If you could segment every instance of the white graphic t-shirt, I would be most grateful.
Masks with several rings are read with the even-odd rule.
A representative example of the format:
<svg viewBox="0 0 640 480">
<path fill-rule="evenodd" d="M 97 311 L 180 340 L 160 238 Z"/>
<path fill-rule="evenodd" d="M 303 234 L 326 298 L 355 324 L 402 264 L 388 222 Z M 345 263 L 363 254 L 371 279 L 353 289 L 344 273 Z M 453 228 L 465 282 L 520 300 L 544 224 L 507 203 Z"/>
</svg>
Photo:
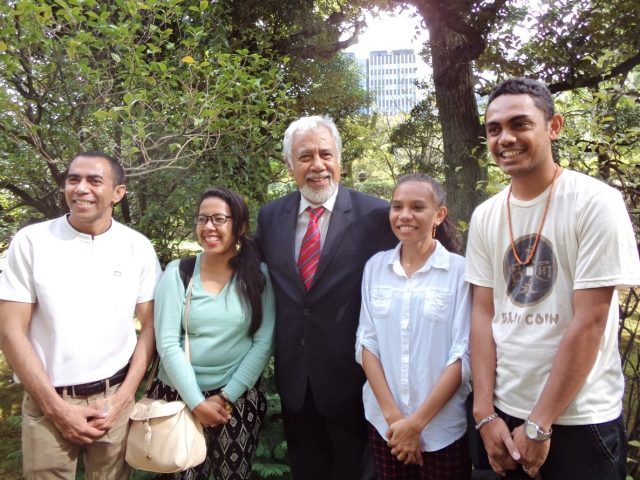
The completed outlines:
<svg viewBox="0 0 640 480">
<path fill-rule="evenodd" d="M 560 341 L 573 318 L 572 297 L 574 290 L 611 286 L 630 286 L 640 284 L 640 263 L 633 229 L 621 193 L 598 180 L 576 172 L 566 170 L 557 178 L 541 237 L 532 262 L 523 268 L 516 262 L 510 241 L 506 205 L 507 189 L 481 204 L 473 214 L 470 227 L 465 278 L 469 283 L 493 289 L 495 312 L 492 329 L 496 348 L 497 363 L 494 401 L 497 408 L 512 416 L 525 419 L 530 413 L 545 385 Z M 617 342 L 618 318 L 618 293 L 613 296 L 607 324 L 594 365 L 583 386 L 567 409 L 554 423 L 564 425 L 576 425 L 605 422 L 617 418 L 621 412 L 624 387 Z M 533 246 L 549 193 L 548 189 L 534 199 L 522 202 L 512 196 L 510 201 L 514 240 L 520 259 L 526 259 Z"/>
</svg>

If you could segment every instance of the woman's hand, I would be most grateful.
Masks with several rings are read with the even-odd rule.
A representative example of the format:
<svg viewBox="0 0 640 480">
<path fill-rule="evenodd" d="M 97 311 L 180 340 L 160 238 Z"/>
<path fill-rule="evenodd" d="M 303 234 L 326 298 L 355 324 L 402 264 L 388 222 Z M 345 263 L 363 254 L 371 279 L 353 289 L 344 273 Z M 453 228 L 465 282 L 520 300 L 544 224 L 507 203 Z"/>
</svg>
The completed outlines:
<svg viewBox="0 0 640 480">
<path fill-rule="evenodd" d="M 406 464 L 413 464 L 422 465 L 423 463 L 420 445 L 420 436 L 421 430 L 418 424 L 410 418 L 403 418 L 391 424 L 387 432 L 388 445 L 391 449 L 391 453 L 400 461 Z"/>
<path fill-rule="evenodd" d="M 216 395 L 215 395 L 206 399 L 197 406 L 193 411 L 194 414 L 205 427 L 213 427 L 228 423 L 232 416 L 226 409 L 226 403 L 223 399 Z"/>
</svg>

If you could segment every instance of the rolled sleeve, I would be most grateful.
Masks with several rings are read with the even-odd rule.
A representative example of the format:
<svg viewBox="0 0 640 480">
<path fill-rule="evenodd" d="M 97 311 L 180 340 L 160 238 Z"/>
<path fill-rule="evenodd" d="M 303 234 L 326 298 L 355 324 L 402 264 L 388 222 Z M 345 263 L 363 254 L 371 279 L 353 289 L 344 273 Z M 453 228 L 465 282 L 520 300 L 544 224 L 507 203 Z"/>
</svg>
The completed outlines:
<svg viewBox="0 0 640 480">
<path fill-rule="evenodd" d="M 462 363 L 462 383 L 470 381 L 471 375 L 469 349 L 470 321 L 471 307 L 471 289 L 469 284 L 464 280 L 464 276 L 460 275 L 457 285 L 455 308 L 451 330 L 452 342 L 447 362 L 447 366 L 460 359 Z"/>
<path fill-rule="evenodd" d="M 355 358 L 358 364 L 362 365 L 362 349 L 365 348 L 376 357 L 380 358 L 378 342 L 371 312 L 370 284 L 371 276 L 371 265 L 369 261 L 365 266 L 361 291 L 362 297 L 359 323 L 356 335 Z"/>
</svg>

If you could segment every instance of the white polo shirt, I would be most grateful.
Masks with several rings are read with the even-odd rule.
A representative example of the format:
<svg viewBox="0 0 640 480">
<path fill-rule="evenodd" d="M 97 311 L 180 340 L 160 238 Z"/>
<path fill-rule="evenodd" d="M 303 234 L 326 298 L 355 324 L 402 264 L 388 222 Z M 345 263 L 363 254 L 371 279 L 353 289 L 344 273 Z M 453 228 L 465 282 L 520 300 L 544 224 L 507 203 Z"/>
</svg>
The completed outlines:
<svg viewBox="0 0 640 480">
<path fill-rule="evenodd" d="M 75 231 L 65 216 L 26 227 L 16 234 L 9 248 L 5 269 L 0 275 L 0 299 L 35 304 L 28 336 L 54 386 L 76 385 L 109 377 L 128 362 L 137 342 L 133 319 L 136 304 L 153 300 L 155 287 L 161 271 L 154 249 L 148 239 L 141 234 L 113 220 L 108 232 L 94 237 Z"/>
</svg>

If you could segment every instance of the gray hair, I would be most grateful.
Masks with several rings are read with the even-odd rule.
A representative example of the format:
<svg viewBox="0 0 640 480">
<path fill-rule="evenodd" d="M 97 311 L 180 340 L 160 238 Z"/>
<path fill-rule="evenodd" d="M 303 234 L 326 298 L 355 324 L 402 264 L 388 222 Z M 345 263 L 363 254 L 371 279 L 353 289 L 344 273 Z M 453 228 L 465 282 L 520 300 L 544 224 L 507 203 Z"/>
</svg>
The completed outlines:
<svg viewBox="0 0 640 480">
<path fill-rule="evenodd" d="M 308 130 L 320 128 L 325 128 L 330 132 L 336 146 L 338 163 L 341 163 L 341 150 L 342 144 L 340 135 L 334 122 L 329 116 L 305 116 L 294 121 L 290 124 L 285 132 L 283 142 L 283 156 L 290 168 L 293 168 L 292 149 L 293 140 L 296 134 Z"/>
</svg>

